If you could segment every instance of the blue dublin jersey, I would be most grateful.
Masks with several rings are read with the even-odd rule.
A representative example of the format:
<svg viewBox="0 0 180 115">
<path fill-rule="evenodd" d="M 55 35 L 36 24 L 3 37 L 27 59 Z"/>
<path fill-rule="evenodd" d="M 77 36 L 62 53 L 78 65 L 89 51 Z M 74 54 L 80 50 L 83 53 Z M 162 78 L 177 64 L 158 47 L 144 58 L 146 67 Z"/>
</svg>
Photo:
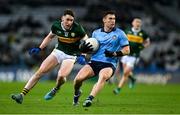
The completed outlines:
<svg viewBox="0 0 180 115">
<path fill-rule="evenodd" d="M 125 46 L 129 45 L 129 43 L 127 37 L 124 32 L 120 29 L 119 28 L 115 28 L 110 32 L 106 32 L 102 29 L 104 28 L 99 28 L 101 29 L 98 29 L 94 31 L 93 32 L 92 37 L 97 39 L 99 43 L 99 48 L 96 53 L 93 54 L 91 58 L 91 61 L 98 61 L 102 62 L 109 63 L 113 64 L 116 69 L 118 58 L 119 57 L 106 57 L 104 53 L 106 48 L 109 51 L 116 52 L 114 51 L 119 51 Z"/>
</svg>

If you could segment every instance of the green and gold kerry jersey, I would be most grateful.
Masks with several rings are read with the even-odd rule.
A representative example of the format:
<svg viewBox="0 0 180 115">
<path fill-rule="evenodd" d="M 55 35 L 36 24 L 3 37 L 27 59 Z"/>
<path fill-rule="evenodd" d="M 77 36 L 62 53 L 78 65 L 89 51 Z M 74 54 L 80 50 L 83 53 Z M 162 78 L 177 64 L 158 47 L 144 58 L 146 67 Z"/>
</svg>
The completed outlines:
<svg viewBox="0 0 180 115">
<path fill-rule="evenodd" d="M 143 43 L 148 37 L 148 35 L 144 32 L 146 31 L 141 30 L 138 32 L 134 32 L 133 33 L 132 28 L 129 28 L 125 30 L 125 32 L 127 36 L 129 42 L 130 50 L 130 54 L 128 55 L 133 56 L 139 57 L 138 56 L 140 55 L 140 51 L 144 49 Z"/>
<path fill-rule="evenodd" d="M 52 33 L 56 35 L 57 35 L 58 39 L 58 46 L 55 48 L 60 50 L 67 54 L 71 55 L 75 55 L 80 54 L 79 48 L 80 40 L 86 35 L 85 31 L 81 25 L 75 22 L 73 24 L 70 30 L 67 31 L 63 29 L 61 25 L 61 21 L 59 20 L 58 20 L 54 22 L 51 28 Z"/>
</svg>

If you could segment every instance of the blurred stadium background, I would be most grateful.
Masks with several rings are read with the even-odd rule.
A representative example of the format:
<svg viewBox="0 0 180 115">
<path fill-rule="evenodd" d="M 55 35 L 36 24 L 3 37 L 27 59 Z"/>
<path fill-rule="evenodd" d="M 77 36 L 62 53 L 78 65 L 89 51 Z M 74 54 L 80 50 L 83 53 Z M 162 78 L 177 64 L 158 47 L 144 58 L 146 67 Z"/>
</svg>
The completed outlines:
<svg viewBox="0 0 180 115">
<path fill-rule="evenodd" d="M 124 28 L 130 25 L 133 17 L 141 17 L 143 21 L 143 29 L 150 35 L 151 41 L 151 46 L 142 52 L 140 62 L 135 69 L 136 76 L 138 82 L 147 83 L 158 83 L 162 84 L 171 83 L 180 83 L 180 21 L 180 0 L 174 0 L 172 1 L 168 0 L 0 0 L 0 70 L 0 81 L 6 82 L 19 81 L 27 81 L 40 64 L 45 58 L 52 50 L 56 43 L 56 39 L 38 56 L 31 58 L 28 53 L 28 49 L 32 47 L 37 46 L 41 43 L 42 39 L 47 35 L 50 30 L 51 25 L 54 20 L 60 17 L 64 9 L 70 8 L 75 11 L 76 16 L 76 20 L 82 24 L 86 29 L 90 37 L 92 30 L 100 26 L 101 26 L 101 15 L 104 10 L 112 9 L 117 11 L 117 27 Z M 56 73 L 58 68 L 57 68 L 46 75 L 42 80 L 54 80 L 56 77 Z M 74 78 L 73 74 L 78 71 L 81 66 L 77 64 L 74 69 L 70 79 Z"/>
<path fill-rule="evenodd" d="M 178 0 L 97 0 L 0 0 L 0 95 L 0 113 L 16 114 L 53 113 L 83 114 L 121 113 L 135 113 L 139 114 L 143 113 L 167 113 L 171 114 L 180 112 L 180 63 L 180 1 Z M 131 24 L 133 17 L 141 17 L 143 21 L 143 28 L 151 37 L 151 46 L 142 52 L 140 62 L 135 69 L 138 84 L 136 85 L 135 90 L 129 90 L 126 86 L 119 96 L 111 94 L 115 86 L 116 85 L 107 85 L 103 91 L 95 99 L 94 104 L 91 108 L 85 109 L 81 106 L 74 108 L 72 105 L 73 88 L 72 80 L 77 72 L 82 66 L 77 64 L 75 66 L 67 84 L 63 86 L 63 90 L 55 97 L 53 101 L 45 102 L 43 99 L 44 94 L 53 87 L 55 82 L 51 80 L 55 80 L 58 67 L 54 70 L 44 76 L 41 80 L 47 82 L 42 82 L 39 84 L 27 96 L 23 105 L 18 105 L 10 100 L 10 94 L 20 92 L 25 83 L 38 67 L 41 63 L 52 50 L 57 42 L 56 39 L 38 56 L 34 57 L 30 57 L 28 53 L 29 48 L 39 45 L 44 37 L 47 35 L 50 30 L 51 25 L 54 20 L 60 18 L 63 10 L 68 8 L 74 10 L 76 15 L 76 20 L 84 26 L 89 36 L 93 30 L 101 25 L 101 15 L 104 10 L 113 9 L 117 12 L 117 26 L 123 29 Z M 83 85 L 83 94 L 80 103 L 85 99 L 92 87 L 90 80 Z"/>
</svg>

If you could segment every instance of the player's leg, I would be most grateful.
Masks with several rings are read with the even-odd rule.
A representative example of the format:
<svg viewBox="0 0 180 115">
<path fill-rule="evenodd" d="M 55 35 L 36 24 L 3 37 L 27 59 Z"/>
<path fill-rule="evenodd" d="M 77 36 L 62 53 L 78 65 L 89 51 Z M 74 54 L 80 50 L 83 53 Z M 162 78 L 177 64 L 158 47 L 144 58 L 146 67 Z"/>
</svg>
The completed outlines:
<svg viewBox="0 0 180 115">
<path fill-rule="evenodd" d="M 55 56 L 51 54 L 42 62 L 42 63 L 40 67 L 35 73 L 29 80 L 26 84 L 21 93 L 16 95 L 17 94 L 12 94 L 12 100 L 13 98 L 16 102 L 21 104 L 23 100 L 23 96 L 25 96 L 36 84 L 42 76 L 42 75 L 46 73 L 56 66 L 58 63 L 58 62 Z"/>
<path fill-rule="evenodd" d="M 124 72 L 123 70 L 123 75 L 119 83 L 117 88 L 112 91 L 116 94 L 119 94 L 121 89 L 124 85 L 128 78 L 128 77 L 132 71 L 132 68 L 125 64 L 123 64 L 123 68 Z"/>
<path fill-rule="evenodd" d="M 113 83 L 117 83 L 118 80 L 119 82 L 120 78 L 120 63 L 122 62 L 118 62 L 114 75 L 108 80 L 108 83 L 112 84 Z"/>
<path fill-rule="evenodd" d="M 129 76 L 129 88 L 133 88 L 135 86 L 136 80 L 135 76 L 134 75 L 133 71 L 132 71 Z M 136 66 L 139 62 L 139 58 L 137 58 L 139 57 L 135 58 L 135 60 L 133 64 L 135 64 L 131 67 L 134 68 L 134 66 Z"/>
<path fill-rule="evenodd" d="M 112 91 L 116 94 L 119 94 L 121 89 L 122 88 L 129 77 L 130 73 L 131 74 L 134 67 L 134 65 L 136 61 L 136 57 L 130 56 L 123 56 L 121 59 L 121 61 L 123 65 L 123 75 L 119 83 L 117 88 Z"/>
<path fill-rule="evenodd" d="M 129 88 L 133 88 L 136 82 L 136 78 L 134 76 L 133 72 L 131 72 L 128 78 L 129 78 Z"/>
<path fill-rule="evenodd" d="M 66 82 L 66 78 L 70 73 L 72 70 L 74 66 L 75 60 L 73 59 L 66 59 L 65 61 L 64 59 L 59 70 L 58 75 L 56 82 L 56 87 L 55 88 L 59 89 L 61 85 L 62 85 Z"/>
<path fill-rule="evenodd" d="M 56 81 L 56 86 L 53 88 L 52 88 L 50 92 L 49 92 L 44 96 L 45 100 L 49 100 L 53 98 L 60 88 L 66 81 L 66 77 L 69 75 L 73 68 L 75 61 L 74 59 L 65 59 L 67 60 L 63 60 L 60 68 L 58 72 L 58 75 Z"/>
<path fill-rule="evenodd" d="M 74 92 L 73 105 L 77 105 L 78 104 L 78 100 L 81 94 L 81 92 L 80 88 L 82 85 L 83 81 L 93 76 L 94 76 L 94 72 L 91 67 L 92 66 L 86 65 L 82 68 L 81 69 L 76 76 L 74 80 Z"/>
<path fill-rule="evenodd" d="M 111 67 L 107 67 L 105 68 L 101 70 L 100 70 L 99 74 L 99 78 L 96 84 L 94 85 L 90 94 L 86 99 L 83 104 L 84 107 L 89 107 L 90 105 L 91 107 L 92 101 L 97 94 L 101 91 L 105 84 L 107 80 L 111 77 L 113 73 L 113 69 Z"/>
<path fill-rule="evenodd" d="M 114 74 L 114 76 L 118 82 L 120 79 L 121 75 L 120 71 L 121 67 L 121 62 L 119 61 L 118 65 Z"/>
</svg>

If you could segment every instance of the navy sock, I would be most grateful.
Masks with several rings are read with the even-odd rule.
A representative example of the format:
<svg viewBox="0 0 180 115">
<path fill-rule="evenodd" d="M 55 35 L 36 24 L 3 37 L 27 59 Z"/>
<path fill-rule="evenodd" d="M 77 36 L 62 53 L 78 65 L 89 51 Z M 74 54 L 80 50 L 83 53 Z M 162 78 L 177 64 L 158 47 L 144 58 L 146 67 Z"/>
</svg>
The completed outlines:
<svg viewBox="0 0 180 115">
<path fill-rule="evenodd" d="M 87 99 L 93 100 L 94 98 L 95 97 L 91 95 L 87 97 L 89 98 Z"/>
</svg>

